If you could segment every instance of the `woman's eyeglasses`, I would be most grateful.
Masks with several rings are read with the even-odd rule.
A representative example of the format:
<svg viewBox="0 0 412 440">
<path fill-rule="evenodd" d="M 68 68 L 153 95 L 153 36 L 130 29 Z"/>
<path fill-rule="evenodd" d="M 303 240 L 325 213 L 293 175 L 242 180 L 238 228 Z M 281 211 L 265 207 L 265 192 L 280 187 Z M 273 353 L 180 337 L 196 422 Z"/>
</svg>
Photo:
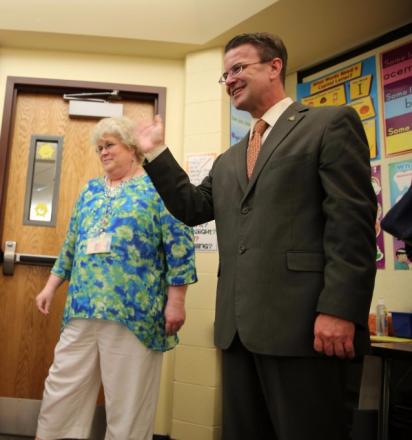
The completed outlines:
<svg viewBox="0 0 412 440">
<path fill-rule="evenodd" d="M 102 150 L 110 151 L 112 147 L 116 145 L 115 143 L 108 143 L 104 145 L 97 145 L 96 147 L 96 151 L 99 155 L 100 154 L 104 151 Z"/>
</svg>

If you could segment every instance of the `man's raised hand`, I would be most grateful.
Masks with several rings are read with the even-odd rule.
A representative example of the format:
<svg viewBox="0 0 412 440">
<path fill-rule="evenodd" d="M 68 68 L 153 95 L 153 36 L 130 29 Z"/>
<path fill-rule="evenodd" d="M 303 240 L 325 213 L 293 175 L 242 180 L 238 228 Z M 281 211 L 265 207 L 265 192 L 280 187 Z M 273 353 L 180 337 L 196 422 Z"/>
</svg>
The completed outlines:
<svg viewBox="0 0 412 440">
<path fill-rule="evenodd" d="M 147 153 L 153 151 L 155 148 L 164 146 L 164 128 L 162 119 L 159 115 L 155 115 L 153 121 L 143 121 L 136 124 L 135 134 L 137 143 L 138 146 L 143 153 Z"/>
</svg>

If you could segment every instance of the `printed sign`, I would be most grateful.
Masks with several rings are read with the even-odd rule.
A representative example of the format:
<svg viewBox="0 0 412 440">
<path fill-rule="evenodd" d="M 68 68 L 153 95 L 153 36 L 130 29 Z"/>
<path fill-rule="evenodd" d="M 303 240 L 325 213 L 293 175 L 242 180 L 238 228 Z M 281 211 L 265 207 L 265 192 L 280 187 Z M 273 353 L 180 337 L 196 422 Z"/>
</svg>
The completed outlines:
<svg viewBox="0 0 412 440">
<path fill-rule="evenodd" d="M 207 154 L 191 154 L 187 155 L 186 164 L 186 168 L 190 181 L 195 185 L 199 185 L 208 174 L 212 166 L 216 155 L 212 153 Z M 204 252 L 205 251 L 218 251 L 217 242 L 215 221 L 211 221 L 194 227 L 194 233 L 195 247 L 196 251 Z"/>
</svg>

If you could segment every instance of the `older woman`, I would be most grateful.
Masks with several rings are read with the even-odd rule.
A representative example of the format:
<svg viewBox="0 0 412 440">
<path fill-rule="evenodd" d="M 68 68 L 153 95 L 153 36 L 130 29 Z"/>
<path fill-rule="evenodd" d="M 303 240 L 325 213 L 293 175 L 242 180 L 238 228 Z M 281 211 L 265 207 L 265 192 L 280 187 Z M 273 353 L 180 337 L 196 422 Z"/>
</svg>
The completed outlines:
<svg viewBox="0 0 412 440">
<path fill-rule="evenodd" d="M 125 117 L 103 119 L 96 125 L 92 138 L 106 176 L 90 180 L 78 198 L 63 247 L 45 286 L 36 298 L 37 307 L 44 314 L 48 314 L 56 288 L 66 280 L 70 280 L 63 320 L 63 329 L 45 385 L 43 400 L 38 422 L 37 439 L 88 438 L 100 384 L 104 387 L 107 420 L 106 439 L 129 439 L 148 440 L 152 438 L 154 419 L 159 388 L 162 353 L 174 347 L 178 341 L 176 334 L 185 320 L 184 300 L 187 285 L 196 281 L 192 230 L 170 215 L 142 167 L 142 155 L 135 144 L 132 122 Z"/>
</svg>

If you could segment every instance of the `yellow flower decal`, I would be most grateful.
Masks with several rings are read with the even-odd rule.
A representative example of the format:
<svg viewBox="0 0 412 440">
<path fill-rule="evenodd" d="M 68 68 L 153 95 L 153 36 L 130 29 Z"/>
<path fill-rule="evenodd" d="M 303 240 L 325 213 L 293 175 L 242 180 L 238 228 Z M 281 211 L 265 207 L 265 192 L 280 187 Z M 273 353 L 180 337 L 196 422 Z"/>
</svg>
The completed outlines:
<svg viewBox="0 0 412 440">
<path fill-rule="evenodd" d="M 34 208 L 36 216 L 41 217 L 45 217 L 48 212 L 48 208 L 46 204 L 44 203 L 38 203 Z"/>
<path fill-rule="evenodd" d="M 55 155 L 55 145 L 50 143 L 43 143 L 38 146 L 37 153 L 37 155 L 39 159 L 53 159 Z"/>
</svg>

